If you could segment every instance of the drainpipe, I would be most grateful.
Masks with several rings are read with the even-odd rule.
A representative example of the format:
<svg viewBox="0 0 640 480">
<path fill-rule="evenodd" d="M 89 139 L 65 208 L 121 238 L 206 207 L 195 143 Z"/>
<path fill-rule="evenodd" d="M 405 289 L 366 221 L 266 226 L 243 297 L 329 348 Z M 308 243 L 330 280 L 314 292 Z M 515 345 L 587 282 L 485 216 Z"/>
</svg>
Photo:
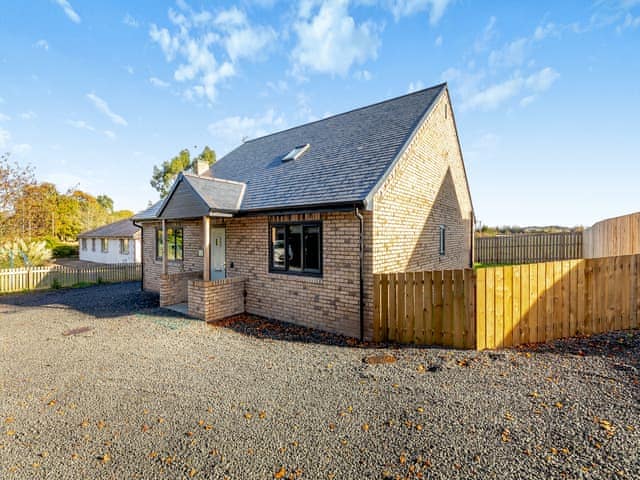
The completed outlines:
<svg viewBox="0 0 640 480">
<path fill-rule="evenodd" d="M 354 214 L 359 220 L 359 293 L 359 304 L 360 326 L 360 341 L 364 341 L 364 286 L 363 282 L 364 278 L 364 219 L 357 206 L 354 208 Z"/>
<path fill-rule="evenodd" d="M 141 231 L 141 286 L 141 291 L 145 290 L 144 289 L 144 271 L 143 238 L 143 227 L 134 221 L 132 221 L 133 225 L 140 229 Z M 134 260 L 134 264 L 135 262 L 135 237 L 133 242 Z"/>
</svg>

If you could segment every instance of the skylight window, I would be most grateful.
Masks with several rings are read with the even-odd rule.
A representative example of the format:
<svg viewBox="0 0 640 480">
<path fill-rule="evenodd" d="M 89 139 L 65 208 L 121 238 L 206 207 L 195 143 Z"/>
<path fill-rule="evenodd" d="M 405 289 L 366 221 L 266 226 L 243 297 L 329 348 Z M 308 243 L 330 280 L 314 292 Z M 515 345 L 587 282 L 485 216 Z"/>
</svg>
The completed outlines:
<svg viewBox="0 0 640 480">
<path fill-rule="evenodd" d="M 303 144 L 305 145 L 301 145 L 297 146 L 291 150 L 288 154 L 283 157 L 282 161 L 285 162 L 296 160 L 302 156 L 309 148 L 311 144 Z"/>
</svg>

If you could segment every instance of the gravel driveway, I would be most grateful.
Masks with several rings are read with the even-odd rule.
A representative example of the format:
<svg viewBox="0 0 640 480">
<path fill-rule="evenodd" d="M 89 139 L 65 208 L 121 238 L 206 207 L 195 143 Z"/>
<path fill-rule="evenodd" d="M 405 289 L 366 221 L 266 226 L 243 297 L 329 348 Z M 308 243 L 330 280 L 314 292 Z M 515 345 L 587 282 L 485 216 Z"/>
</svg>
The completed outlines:
<svg viewBox="0 0 640 480">
<path fill-rule="evenodd" d="M 640 331 L 626 332 L 523 349 L 483 353 L 438 349 L 404 348 L 375 348 L 338 337 L 246 317 L 214 327 L 157 308 L 157 298 L 139 291 L 135 283 L 0 298 L 0 478 L 116 478 L 349 479 L 372 478 L 510 478 L 515 479 L 640 478 Z"/>
</svg>

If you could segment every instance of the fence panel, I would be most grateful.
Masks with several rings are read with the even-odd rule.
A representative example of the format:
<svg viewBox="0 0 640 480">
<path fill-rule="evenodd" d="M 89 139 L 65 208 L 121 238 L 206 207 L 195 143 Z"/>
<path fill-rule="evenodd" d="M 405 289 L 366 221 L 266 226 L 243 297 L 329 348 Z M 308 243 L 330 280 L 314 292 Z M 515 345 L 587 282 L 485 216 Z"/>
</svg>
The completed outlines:
<svg viewBox="0 0 640 480">
<path fill-rule="evenodd" d="M 475 240 L 475 262 L 479 263 L 496 265 L 503 264 L 521 264 L 582 258 L 583 232 L 562 232 L 560 233 L 526 234 L 507 235 L 492 237 L 477 236 Z"/>
<path fill-rule="evenodd" d="M 640 324 L 640 255 L 605 258 L 568 260 L 521 265 L 498 266 L 471 270 L 456 270 L 374 274 L 374 338 L 379 341 L 449 346 L 459 348 L 492 349 L 546 341 L 578 335 L 588 335 L 623 329 L 638 328 Z"/>
<path fill-rule="evenodd" d="M 94 283 L 103 282 L 107 283 L 127 281 L 139 281 L 142 277 L 142 264 L 105 264 L 95 266 L 75 268 L 71 267 L 52 266 L 6 269 L 0 269 L 0 293 L 7 293 L 34 290 L 47 289 L 54 287 L 70 287 L 82 283 Z"/>
<path fill-rule="evenodd" d="M 584 240 L 584 258 L 594 258 L 640 254 L 640 212 L 632 214 L 603 220 L 584 230 L 583 234 Z"/>
</svg>

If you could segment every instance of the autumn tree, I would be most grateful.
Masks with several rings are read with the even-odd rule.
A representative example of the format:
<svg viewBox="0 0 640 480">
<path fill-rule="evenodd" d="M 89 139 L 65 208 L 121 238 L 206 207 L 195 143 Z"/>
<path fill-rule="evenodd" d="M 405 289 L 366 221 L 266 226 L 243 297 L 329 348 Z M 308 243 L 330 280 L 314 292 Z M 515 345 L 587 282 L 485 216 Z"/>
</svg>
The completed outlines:
<svg viewBox="0 0 640 480">
<path fill-rule="evenodd" d="M 171 159 L 163 162 L 160 166 L 154 166 L 152 177 L 150 183 L 153 188 L 159 192 L 161 197 L 165 197 L 169 192 L 171 186 L 177 175 L 181 172 L 193 167 L 197 161 L 201 160 L 206 161 L 208 165 L 212 165 L 216 160 L 216 155 L 214 150 L 207 146 L 205 146 L 202 152 L 192 160 L 188 149 L 184 149 Z"/>
<path fill-rule="evenodd" d="M 113 213 L 114 203 L 112 199 L 107 195 L 103 194 L 104 195 L 98 195 L 96 198 L 97 202 L 107 211 L 110 213 Z"/>
<path fill-rule="evenodd" d="M 0 155 L 0 238 L 5 238 L 13 236 L 13 221 L 15 212 L 16 202 L 21 198 L 24 187 L 35 183 L 35 179 L 31 166 L 23 167 L 16 162 L 14 163 L 10 162 L 9 153 Z"/>
</svg>

